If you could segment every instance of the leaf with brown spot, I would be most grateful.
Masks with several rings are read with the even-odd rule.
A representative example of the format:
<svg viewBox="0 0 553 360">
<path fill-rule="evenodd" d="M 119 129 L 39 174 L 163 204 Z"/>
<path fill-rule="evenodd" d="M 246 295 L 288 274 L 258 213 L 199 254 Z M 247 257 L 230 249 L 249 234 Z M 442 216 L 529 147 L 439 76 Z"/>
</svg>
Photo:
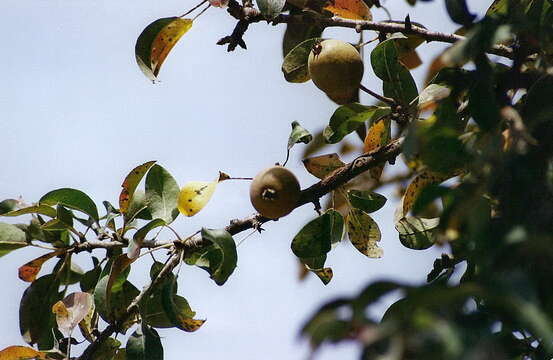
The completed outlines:
<svg viewBox="0 0 553 360">
<path fill-rule="evenodd" d="M 343 18 L 357 20 L 372 20 L 372 15 L 369 8 L 363 0 L 329 0 L 326 5 L 323 9 L 331 12 L 336 16 Z"/>
<path fill-rule="evenodd" d="M 308 172 L 320 179 L 323 179 L 335 170 L 345 165 L 340 159 L 338 154 L 335 153 L 313 157 L 308 158 L 303 160 L 303 163 Z"/>
<path fill-rule="evenodd" d="M 20 279 L 26 282 L 33 282 L 36 278 L 41 269 L 42 265 L 48 260 L 64 252 L 65 251 L 61 249 L 41 256 L 19 267 L 18 272 Z"/>
<path fill-rule="evenodd" d="M 381 233 L 379 228 L 375 221 L 365 212 L 356 208 L 352 208 L 346 219 L 347 229 L 349 239 L 356 249 L 364 255 L 370 258 L 379 258 L 383 256 L 383 251 L 377 244 L 381 239 Z"/>
<path fill-rule="evenodd" d="M 145 163 L 134 168 L 126 177 L 122 184 L 123 189 L 122 190 L 119 197 L 119 203 L 120 211 L 124 216 L 126 221 L 127 213 L 129 206 L 130 202 L 138 185 L 142 179 L 149 169 L 153 166 L 156 161 L 150 161 Z"/>
<path fill-rule="evenodd" d="M 377 149 L 389 143 L 391 138 L 391 121 L 389 117 L 386 117 L 372 124 L 364 140 L 364 152 L 366 153 Z M 386 163 L 383 163 L 370 169 L 369 172 L 374 179 L 379 180 Z"/>
<path fill-rule="evenodd" d="M 46 353 L 38 351 L 32 348 L 23 346 L 10 346 L 0 351 L 0 360 L 13 360 L 36 359 L 46 359 Z"/>
<path fill-rule="evenodd" d="M 178 41 L 192 26 L 193 21 L 190 19 L 183 19 L 178 17 L 160 18 L 148 25 L 143 31 L 138 38 L 135 47 L 135 53 L 137 62 L 140 68 L 147 77 L 151 80 L 155 80 L 164 61 L 174 46 Z"/>
<path fill-rule="evenodd" d="M 65 337 L 70 337 L 73 330 L 87 315 L 93 304 L 93 298 L 89 293 L 81 292 L 76 292 L 67 296 L 62 300 L 54 304 L 52 311 L 56 316 L 56 321 L 59 329 Z"/>
<path fill-rule="evenodd" d="M 327 285 L 331 281 L 333 276 L 333 272 L 332 268 L 325 268 L 321 269 L 309 270 L 312 272 L 319 277 L 319 279 L 324 283 L 322 284 Z"/>
<path fill-rule="evenodd" d="M 403 218 L 409 211 L 413 205 L 417 197 L 421 192 L 423 188 L 431 184 L 438 184 L 448 179 L 454 175 L 446 175 L 428 171 L 424 171 L 415 177 L 408 187 L 403 197 L 402 214 Z"/>
</svg>

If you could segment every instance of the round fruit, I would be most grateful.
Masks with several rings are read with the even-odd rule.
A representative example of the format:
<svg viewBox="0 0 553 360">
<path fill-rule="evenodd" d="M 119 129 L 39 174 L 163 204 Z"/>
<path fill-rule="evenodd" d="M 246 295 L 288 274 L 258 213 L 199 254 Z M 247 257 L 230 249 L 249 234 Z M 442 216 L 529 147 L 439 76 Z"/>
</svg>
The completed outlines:
<svg viewBox="0 0 553 360">
<path fill-rule="evenodd" d="M 363 76 L 364 68 L 362 60 L 360 55 L 356 48 L 349 43 L 338 40 L 330 39 L 315 44 L 308 57 L 308 70 L 311 78 L 317 87 L 326 93 L 328 97 L 339 104 L 345 104 L 350 103 L 356 94 Z"/>
<path fill-rule="evenodd" d="M 272 219 L 277 219 L 288 214 L 295 208 L 300 197 L 300 186 L 298 180 L 292 172 L 281 166 L 274 166 L 260 172 L 253 180 L 250 187 L 250 200 L 255 209 L 263 216 Z"/>
</svg>

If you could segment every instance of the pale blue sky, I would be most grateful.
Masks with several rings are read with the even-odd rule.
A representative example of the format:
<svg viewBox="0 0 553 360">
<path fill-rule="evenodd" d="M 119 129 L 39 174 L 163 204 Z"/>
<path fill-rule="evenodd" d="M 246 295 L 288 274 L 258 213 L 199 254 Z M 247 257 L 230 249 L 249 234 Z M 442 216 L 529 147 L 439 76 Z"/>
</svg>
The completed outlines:
<svg viewBox="0 0 553 360">
<path fill-rule="evenodd" d="M 84 190 L 101 206 L 102 199 L 116 203 L 122 180 L 130 168 L 149 160 L 158 160 L 182 185 L 189 180 L 213 180 L 220 169 L 234 176 L 252 176 L 265 167 L 283 159 L 291 122 L 296 120 L 312 132 L 324 127 L 336 107 L 312 83 L 286 84 L 281 73 L 281 42 L 284 26 L 252 25 L 244 38 L 249 48 L 229 53 L 214 42 L 231 32 L 235 23 L 222 9 L 209 9 L 175 47 L 160 72 L 160 83 L 154 85 L 141 74 L 134 60 L 134 43 L 143 28 L 157 18 L 181 14 L 195 3 L 169 0 L 160 3 L 138 0 L 3 0 L 0 7 L 3 18 L 0 31 L 4 36 L 2 61 L 4 86 L 0 90 L 0 132 L 3 148 L 3 168 L 0 174 L 0 200 L 20 196 L 30 203 L 54 188 L 71 187 Z M 314 275 L 300 283 L 296 261 L 290 250 L 290 241 L 303 224 L 315 216 L 311 206 L 305 206 L 277 222 L 267 223 L 263 235 L 253 235 L 238 248 L 238 268 L 225 286 L 217 287 L 203 271 L 184 266 L 179 279 L 179 294 L 186 297 L 199 317 L 209 319 L 202 329 L 192 335 L 175 330 L 160 330 L 167 360 L 201 355 L 207 359 L 305 359 L 309 346 L 296 338 L 302 322 L 320 305 L 338 295 L 354 295 L 369 281 L 385 277 L 417 282 L 423 281 L 440 249 L 418 252 L 402 248 L 390 220 L 397 200 L 392 197 L 384 209 L 374 215 L 383 232 L 384 258 L 377 260 L 364 258 L 346 241 L 329 255 L 328 264 L 334 268 L 334 280 L 325 288 Z M 225 226 L 230 219 L 244 217 L 254 213 L 248 198 L 248 182 L 222 182 L 208 206 L 194 218 L 178 217 L 174 226 L 185 236 L 204 226 L 213 228 Z M 17 267 L 43 252 L 34 250 L 19 250 L 0 259 L 0 270 L 4 275 L 0 349 L 13 344 L 23 344 L 18 327 L 18 302 L 27 284 L 17 279 Z M 412 21 L 420 22 L 435 30 L 452 31 L 456 26 L 448 21 L 442 1 L 421 4 L 416 11 L 398 0 L 384 2 L 398 21 L 410 12 Z M 352 344 L 323 350 L 319 359 L 352 358 L 359 350 Z M 303 188 L 317 181 L 303 170 L 298 149 L 293 150 L 289 167 L 298 175 Z M 134 264 L 131 279 L 139 289 L 146 283 L 149 258 Z M 431 59 L 443 44 L 423 44 L 418 50 L 423 59 Z M 331 29 L 324 36 L 355 40 L 355 31 Z M 367 65 L 364 85 L 380 92 L 380 86 Z M 471 9 L 482 12 L 488 2 L 470 1 Z M 414 71 L 419 83 L 425 68 Z M 374 17 L 381 20 L 385 14 L 377 10 Z M 83 266 L 89 267 L 85 254 L 81 256 Z M 234 239 L 240 241 L 246 234 L 238 234 Z"/>
</svg>

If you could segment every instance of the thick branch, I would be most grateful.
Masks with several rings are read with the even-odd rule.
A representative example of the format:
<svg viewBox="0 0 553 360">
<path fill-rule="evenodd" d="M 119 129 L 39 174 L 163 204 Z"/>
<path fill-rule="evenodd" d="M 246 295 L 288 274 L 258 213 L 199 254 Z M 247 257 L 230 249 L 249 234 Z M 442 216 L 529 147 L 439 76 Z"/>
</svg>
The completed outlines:
<svg viewBox="0 0 553 360">
<path fill-rule="evenodd" d="M 382 33 L 393 33 L 400 32 L 406 34 L 415 34 L 423 38 L 428 42 L 433 41 L 448 43 L 452 44 L 465 39 L 465 37 L 459 35 L 432 31 L 425 28 L 410 24 L 391 22 L 378 22 L 346 19 L 338 17 L 330 17 L 318 16 L 312 13 L 296 14 L 292 15 L 286 14 L 281 14 L 271 21 L 274 25 L 283 23 L 292 24 L 316 24 L 322 27 L 339 27 L 352 28 L 359 32 L 363 30 L 370 30 Z M 250 23 L 260 22 L 266 19 L 258 12 L 252 13 L 253 9 L 246 15 L 241 11 L 228 12 L 233 16 L 242 21 L 246 20 Z M 495 45 L 487 52 L 489 53 L 513 59 L 514 55 L 513 51 L 510 47 L 502 45 Z"/>
</svg>

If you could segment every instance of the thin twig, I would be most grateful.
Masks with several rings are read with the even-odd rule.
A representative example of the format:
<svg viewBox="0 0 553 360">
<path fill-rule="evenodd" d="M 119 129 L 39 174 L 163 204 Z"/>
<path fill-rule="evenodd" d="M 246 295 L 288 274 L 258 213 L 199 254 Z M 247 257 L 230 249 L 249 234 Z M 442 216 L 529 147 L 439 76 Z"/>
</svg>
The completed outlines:
<svg viewBox="0 0 553 360">
<path fill-rule="evenodd" d="M 182 18 L 187 15 L 189 14 L 201 6 L 206 2 L 209 0 L 204 0 L 199 3 L 199 4 L 195 6 L 191 9 L 185 13 L 179 16 L 181 18 Z"/>
<path fill-rule="evenodd" d="M 394 104 L 394 100 L 390 98 L 380 95 L 365 87 L 364 85 L 360 84 L 358 88 L 365 92 L 374 97 L 378 100 L 382 102 L 390 105 Z"/>
</svg>

